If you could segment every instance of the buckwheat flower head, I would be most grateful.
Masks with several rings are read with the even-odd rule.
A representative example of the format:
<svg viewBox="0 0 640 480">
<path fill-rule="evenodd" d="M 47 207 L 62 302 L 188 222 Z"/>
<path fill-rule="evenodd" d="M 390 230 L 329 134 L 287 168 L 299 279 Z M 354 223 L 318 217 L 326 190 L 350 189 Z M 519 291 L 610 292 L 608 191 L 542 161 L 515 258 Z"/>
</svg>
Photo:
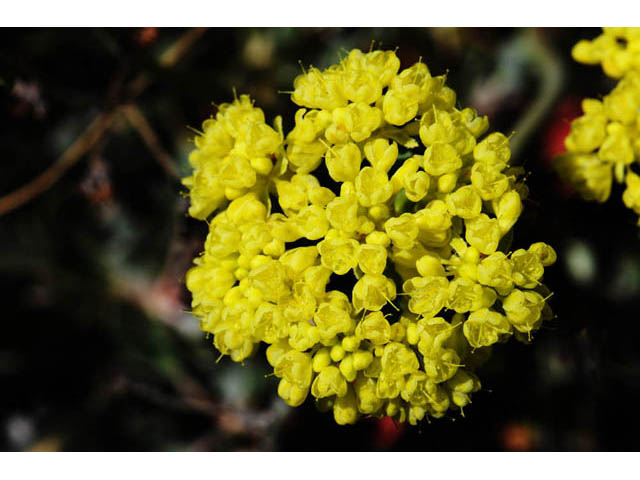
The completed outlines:
<svg viewBox="0 0 640 480">
<path fill-rule="evenodd" d="M 482 385 L 474 371 L 493 346 L 513 337 L 526 342 L 549 314 L 542 273 L 557 258 L 552 248 L 540 242 L 514 252 L 504 251 L 503 242 L 522 212 L 523 187 L 517 169 L 510 167 L 509 138 L 497 132 L 485 136 L 489 122 L 471 109 L 455 108 L 456 93 L 445 85 L 445 76 L 433 76 L 423 61 L 403 70 L 394 51 L 352 51 L 338 64 L 324 70 L 310 68 L 295 79 L 291 100 L 299 106 L 292 131 L 284 133 L 278 117 L 271 127 L 246 95 L 219 107 L 215 117 L 205 121 L 190 158 L 194 173 L 184 180 L 191 198 L 190 215 L 208 222 L 209 230 L 203 251 L 187 275 L 187 287 L 193 294 L 192 310 L 220 353 L 240 362 L 256 352 L 261 343 L 267 344 L 266 356 L 278 380 L 278 395 L 294 408 L 311 396 L 322 410 L 331 408 L 337 424 L 355 423 L 361 415 L 388 416 L 413 424 L 465 408 Z M 639 205 L 638 180 L 629 176 L 627 202 Z M 585 142 L 606 142 L 596 131 Z"/>
<path fill-rule="evenodd" d="M 556 158 L 555 165 L 559 174 L 577 190 L 585 200 L 605 201 L 609 198 L 613 182 L 624 183 L 628 186 L 623 195 L 623 204 L 640 214 L 635 198 L 637 171 L 640 158 L 640 28 L 604 28 L 602 34 L 593 40 L 582 40 L 575 45 L 572 54 L 577 61 L 589 64 L 600 64 L 607 75 L 619 79 L 615 88 L 601 100 L 587 98 L 582 101 L 583 114 L 572 122 L 571 131 L 565 142 L 567 153 Z"/>
<path fill-rule="evenodd" d="M 640 28 L 630 27 L 604 27 L 601 35 L 592 40 L 581 40 L 573 47 L 572 54 L 576 61 L 591 65 L 601 64 L 603 71 L 610 77 L 619 78 L 629 71 L 635 69 L 640 69 Z"/>
</svg>

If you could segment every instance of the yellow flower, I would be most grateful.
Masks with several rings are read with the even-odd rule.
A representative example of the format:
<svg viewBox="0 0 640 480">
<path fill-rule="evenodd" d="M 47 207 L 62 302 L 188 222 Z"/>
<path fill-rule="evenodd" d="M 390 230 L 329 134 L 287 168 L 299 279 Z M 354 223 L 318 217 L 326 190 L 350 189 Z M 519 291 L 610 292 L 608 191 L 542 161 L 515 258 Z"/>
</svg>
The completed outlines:
<svg viewBox="0 0 640 480">
<path fill-rule="evenodd" d="M 508 255 L 498 250 L 503 236 L 514 226 L 521 212 L 525 188 L 518 178 L 521 169 L 510 168 L 509 138 L 497 132 L 484 137 L 489 121 L 469 108 L 457 110 L 455 92 L 445 85 L 445 76 L 434 77 L 422 61 L 402 71 L 395 52 L 353 50 L 338 64 L 321 70 L 312 67 L 294 80 L 293 102 L 298 105 L 293 129 L 285 136 L 279 116 L 271 127 L 246 95 L 220 107 L 215 117 L 205 121 L 189 159 L 194 173 L 183 181 L 191 197 L 190 215 L 210 222 L 204 250 L 186 276 L 193 312 L 220 352 L 239 362 L 256 353 L 260 342 L 267 343 L 266 358 L 279 379 L 278 394 L 288 405 L 299 406 L 310 393 L 321 410 L 332 409 L 337 424 L 351 424 L 362 415 L 388 416 L 415 424 L 429 417 L 440 418 L 451 408 L 464 408 L 481 385 L 474 372 L 485 347 L 507 339 L 514 328 L 518 339 L 540 327 L 546 302 L 534 289 L 541 285 L 544 268 L 557 260 L 554 250 L 542 241 Z M 584 102 L 586 120 L 575 125 L 573 164 L 577 155 L 590 155 L 584 174 L 586 189 L 601 191 L 614 173 L 627 173 L 626 203 L 637 209 L 638 179 L 626 171 L 640 145 L 630 134 L 637 125 L 629 122 L 625 101 L 634 100 L 635 81 L 631 76 L 611 100 Z M 321 185 L 323 167 L 335 183 Z M 618 120 L 603 124 L 611 116 Z"/>
<path fill-rule="evenodd" d="M 382 313 L 378 311 L 370 313 L 363 318 L 358 324 L 355 331 L 357 337 L 370 341 L 372 345 L 384 345 L 389 342 L 391 335 L 391 328 L 388 322 Z"/>
<path fill-rule="evenodd" d="M 347 394 L 347 383 L 345 379 L 338 368 L 334 366 L 327 366 L 321 370 L 315 378 L 311 390 L 313 396 L 319 399 L 335 395 L 342 397 Z"/>
<path fill-rule="evenodd" d="M 487 137 L 475 146 L 473 153 L 474 159 L 479 162 L 488 166 L 492 166 L 497 169 L 500 170 L 506 166 L 510 160 L 511 154 L 509 147 L 509 140 L 502 133 L 496 132 L 487 136 Z"/>
<path fill-rule="evenodd" d="M 358 250 L 359 243 L 353 239 L 339 238 L 327 238 L 318 244 L 318 250 L 320 253 L 323 265 L 338 275 L 344 275 L 350 270 L 356 267 L 358 263 L 356 255 Z"/>
<path fill-rule="evenodd" d="M 461 370 L 459 370 L 454 377 L 447 381 L 446 384 L 450 392 L 452 401 L 458 407 L 463 408 L 471 402 L 469 394 L 478 391 L 481 387 L 479 379 L 474 375 Z"/>
<path fill-rule="evenodd" d="M 374 414 L 379 412 L 384 404 L 384 400 L 378 397 L 376 390 L 377 383 L 375 379 L 367 377 L 359 374 L 355 383 L 355 391 L 358 402 L 358 410 L 364 414 Z"/>
<path fill-rule="evenodd" d="M 468 243 L 476 248 L 483 254 L 488 255 L 495 252 L 497 248 L 502 235 L 498 220 L 487 216 L 486 214 L 482 214 L 475 218 L 465 220 L 466 231 L 465 238 Z"/>
<path fill-rule="evenodd" d="M 541 317 L 541 313 L 545 303 L 544 298 L 536 292 L 532 291 L 526 291 L 515 289 L 502 303 L 503 308 L 509 321 L 513 326 L 517 330 L 524 333 L 529 333 L 536 327 Z"/>
<path fill-rule="evenodd" d="M 282 314 L 280 307 L 271 303 L 264 302 L 259 305 L 254 315 L 254 335 L 260 340 L 270 344 L 276 343 L 281 339 L 287 337 L 289 328 L 288 324 Z"/>
<path fill-rule="evenodd" d="M 353 330 L 353 321 L 348 312 L 336 306 L 329 303 L 321 303 L 318 307 L 314 317 L 314 321 L 319 331 L 321 338 L 328 340 L 335 337 L 339 334 L 346 334 Z"/>
<path fill-rule="evenodd" d="M 471 219 L 479 216 L 482 209 L 482 199 L 476 190 L 473 186 L 467 185 L 460 188 L 446 197 L 447 205 L 449 212 L 452 216 L 457 216 L 464 219 Z"/>
<path fill-rule="evenodd" d="M 364 54 L 359 49 L 354 49 L 349 54 L 345 60 L 345 67 L 349 70 L 363 70 L 371 74 L 371 76 L 379 81 L 382 87 L 388 86 L 397 73 L 400 66 L 400 61 L 396 56 L 394 51 L 385 51 L 377 50 Z"/>
<path fill-rule="evenodd" d="M 394 282 L 383 275 L 364 274 L 356 283 L 353 289 L 352 299 L 355 312 L 358 312 L 364 309 L 371 311 L 380 311 L 384 305 L 396 298 L 396 287 Z"/>
<path fill-rule="evenodd" d="M 419 367 L 419 363 L 415 352 L 407 346 L 403 344 L 395 342 L 390 342 L 385 347 L 381 362 L 382 371 L 394 378 L 400 377 L 415 372 Z"/>
<path fill-rule="evenodd" d="M 496 294 L 492 289 L 484 287 L 469 278 L 459 277 L 449 283 L 449 292 L 448 307 L 454 310 L 458 313 L 464 313 L 477 310 L 491 306 L 494 302 L 496 298 Z"/>
<path fill-rule="evenodd" d="M 451 226 L 451 217 L 448 211 L 446 203 L 444 201 L 436 199 L 430 202 L 421 210 L 415 214 L 417 224 L 420 230 L 430 232 L 438 232 L 448 230 Z"/>
<path fill-rule="evenodd" d="M 355 180 L 355 187 L 360 205 L 365 206 L 370 206 L 380 204 L 386 202 L 391 196 L 393 192 L 393 188 L 386 173 L 382 170 L 378 170 L 371 167 L 364 167 L 358 174 Z"/>
<path fill-rule="evenodd" d="M 613 180 L 612 169 L 612 165 L 604 163 L 595 154 L 567 154 L 556 158 L 555 163 L 555 167 L 560 175 L 566 179 L 582 195 L 585 200 L 594 200 L 600 202 L 605 202 L 609 197 Z"/>
<path fill-rule="evenodd" d="M 423 166 L 426 172 L 431 175 L 437 176 L 456 171 L 462 166 L 462 161 L 455 148 L 448 143 L 437 142 L 426 148 Z"/>
<path fill-rule="evenodd" d="M 511 229 L 518 219 L 523 210 L 522 201 L 520 193 L 514 190 L 506 191 L 499 199 L 494 199 L 492 205 L 495 213 L 497 217 L 500 230 L 503 235 Z"/>
<path fill-rule="evenodd" d="M 286 148 L 287 158 L 294 170 L 301 173 L 307 173 L 313 171 L 321 164 L 322 158 L 327 149 L 326 145 L 320 141 L 315 141 L 307 143 L 300 142 L 290 143 Z"/>
<path fill-rule="evenodd" d="M 623 203 L 633 209 L 632 190 L 628 186 L 634 182 L 630 166 L 637 162 L 640 157 L 640 66 L 640 28 L 604 28 L 602 34 L 593 40 L 582 40 L 575 45 L 572 54 L 577 61 L 593 65 L 601 64 L 605 74 L 620 79 L 615 88 L 601 100 L 585 99 L 582 103 L 583 115 L 572 122 L 570 135 L 566 139 L 567 154 L 558 157 L 555 162 L 557 172 L 579 192 L 585 200 L 606 201 L 610 195 L 613 179 L 620 183 L 627 182 L 627 189 L 623 195 Z"/>
<path fill-rule="evenodd" d="M 326 210 L 327 218 L 331 225 L 336 229 L 349 234 L 355 232 L 360 224 L 358 217 L 358 201 L 354 192 L 347 193 L 343 196 L 341 191 L 341 195 L 335 198 L 327 204 Z M 345 183 L 343 185 L 353 185 Z"/>
<path fill-rule="evenodd" d="M 432 276 L 430 277 L 417 277 L 407 280 L 403 285 L 403 290 L 411 296 L 408 305 L 409 310 L 413 313 L 419 314 L 424 317 L 428 318 L 436 316 L 446 304 L 448 297 L 448 282 L 445 276 Z"/>
<path fill-rule="evenodd" d="M 365 144 L 364 151 L 366 158 L 374 168 L 380 171 L 388 172 L 389 170 L 397 160 L 398 152 L 398 147 L 397 143 L 393 141 L 389 142 L 383 138 L 377 138 L 377 139 L 370 141 Z"/>
<path fill-rule="evenodd" d="M 337 424 L 342 425 L 355 423 L 358 419 L 360 415 L 358 410 L 358 406 L 356 396 L 353 387 L 349 386 L 346 395 L 336 398 L 333 409 L 334 414 L 334 418 Z"/>
<path fill-rule="evenodd" d="M 341 182 L 354 180 L 360 171 L 360 167 L 362 155 L 357 145 L 353 143 L 346 143 L 346 144 L 335 147 L 328 152 L 326 156 L 326 163 L 329 174 L 335 181 Z"/>
<path fill-rule="evenodd" d="M 344 83 L 342 75 L 335 68 L 322 71 L 312 67 L 308 72 L 297 77 L 294 81 L 294 91 L 291 97 L 292 101 L 298 105 L 310 108 L 316 108 L 330 111 L 347 105 L 347 99 L 344 92 Z"/>
<path fill-rule="evenodd" d="M 544 272 L 544 267 L 538 256 L 530 250 L 526 251 L 522 249 L 517 249 L 511 256 L 511 262 L 513 266 L 513 271 L 512 278 L 516 285 L 526 288 L 534 288 L 539 284 L 539 280 L 542 276 Z"/>
<path fill-rule="evenodd" d="M 601 113 L 591 115 L 587 114 L 576 119 L 571 122 L 571 131 L 565 140 L 565 144 L 568 150 L 572 152 L 590 153 L 600 147 L 606 136 L 606 131 L 607 117 Z"/>
<path fill-rule="evenodd" d="M 391 89 L 385 94 L 382 106 L 383 106 L 384 120 L 393 125 L 403 125 L 416 116 L 418 112 L 420 93 L 420 89 L 415 85 L 408 85 L 395 89 Z"/>
<path fill-rule="evenodd" d="M 274 371 L 276 375 L 282 379 L 279 388 L 286 392 L 286 397 L 282 397 L 292 406 L 296 406 L 302 403 L 306 397 L 312 378 L 312 364 L 311 357 L 307 354 L 294 350 L 290 350 L 279 359 Z"/>
<path fill-rule="evenodd" d="M 529 250 L 537 255 L 540 261 L 544 267 L 554 264 L 557 259 L 557 255 L 554 249 L 550 246 L 542 242 L 537 242 L 530 246 Z"/>
<path fill-rule="evenodd" d="M 380 245 L 364 244 L 360 244 L 357 255 L 358 267 L 366 274 L 383 274 L 387 260 L 387 249 Z"/>
<path fill-rule="evenodd" d="M 495 288 L 500 295 L 506 295 L 512 289 L 514 284 L 513 275 L 513 268 L 512 263 L 503 252 L 496 252 L 484 258 L 478 265 L 477 270 L 477 279 L 480 284 Z"/>
<path fill-rule="evenodd" d="M 627 187 L 623 194 L 623 199 L 624 203 L 628 208 L 633 209 L 636 213 L 640 215 L 640 176 L 639 176 L 632 172 L 629 172 L 626 177 L 626 183 Z"/>
<path fill-rule="evenodd" d="M 418 226 L 412 214 L 405 213 L 396 218 L 391 218 L 385 222 L 384 228 L 388 236 L 396 247 L 407 250 L 412 248 L 419 232 Z"/>
<path fill-rule="evenodd" d="M 498 198 L 506 192 L 509 187 L 509 180 L 507 176 L 501 173 L 497 167 L 479 162 L 474 165 L 471 171 L 471 178 L 472 184 L 483 200 L 487 201 Z"/>
<path fill-rule="evenodd" d="M 345 143 L 350 140 L 357 142 L 361 142 L 367 139 L 371 134 L 375 130 L 379 127 L 382 121 L 382 113 L 378 108 L 362 103 L 351 103 L 346 107 L 334 109 L 332 113 L 332 122 L 327 129 L 325 133 L 326 138 L 331 142 L 335 144 Z"/>
<path fill-rule="evenodd" d="M 484 347 L 492 345 L 498 341 L 502 335 L 511 333 L 511 327 L 505 316 L 499 313 L 483 307 L 483 309 L 477 310 L 470 314 L 464 325 L 464 334 L 472 347 L 477 348 Z"/>
<path fill-rule="evenodd" d="M 601 64 L 605 73 L 612 77 L 620 77 L 630 69 L 640 69 L 640 29 L 633 27 L 623 28 L 604 28 L 602 34 L 593 40 L 581 40 L 573 47 L 572 56 L 579 62 L 589 64 Z"/>
<path fill-rule="evenodd" d="M 330 113 L 325 110 L 309 110 L 302 108 L 297 110 L 295 117 L 295 126 L 287 136 L 287 141 L 292 142 L 311 143 L 323 135 L 325 130 L 331 122 L 332 117 Z"/>
</svg>

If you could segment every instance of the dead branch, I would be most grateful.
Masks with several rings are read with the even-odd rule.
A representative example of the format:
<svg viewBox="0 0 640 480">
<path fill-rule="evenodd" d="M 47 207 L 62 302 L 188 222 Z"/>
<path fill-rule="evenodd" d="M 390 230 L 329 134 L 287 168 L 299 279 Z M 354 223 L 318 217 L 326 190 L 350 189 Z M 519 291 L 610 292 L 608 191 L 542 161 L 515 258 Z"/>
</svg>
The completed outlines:
<svg viewBox="0 0 640 480">
<path fill-rule="evenodd" d="M 16 190 L 0 198 L 0 216 L 28 202 L 50 188 L 69 168 L 75 164 L 88 152 L 94 147 L 111 125 L 116 114 L 115 112 L 99 114 L 80 137 L 62 154 L 56 162 L 35 178 Z"/>
<path fill-rule="evenodd" d="M 98 142 L 110 127 L 120 110 L 115 109 L 111 111 L 98 114 L 82 135 L 69 146 L 56 162 L 35 178 L 16 190 L 0 197 L 0 216 L 5 214 L 27 203 L 47 190 L 72 166 L 85 156 Z M 192 48 L 195 43 L 205 32 L 207 28 L 192 28 L 186 32 L 170 47 L 162 54 L 158 61 L 163 68 L 172 68 Z M 177 178 L 175 168 L 171 162 L 167 163 L 167 159 L 155 135 L 143 116 L 140 124 L 140 118 L 135 116 L 135 111 L 133 115 L 138 122 L 138 129 L 145 141 L 163 167 L 172 177 Z M 131 93 L 130 100 L 141 94 L 150 82 L 149 75 L 141 74 L 129 83 L 127 90 Z M 129 114 L 127 118 L 131 121 Z"/>
<path fill-rule="evenodd" d="M 179 180 L 179 176 L 176 168 L 169 154 L 165 151 L 153 129 L 140 109 L 135 104 L 130 104 L 120 108 L 132 126 L 138 133 L 152 153 L 159 164 L 171 178 Z"/>
</svg>

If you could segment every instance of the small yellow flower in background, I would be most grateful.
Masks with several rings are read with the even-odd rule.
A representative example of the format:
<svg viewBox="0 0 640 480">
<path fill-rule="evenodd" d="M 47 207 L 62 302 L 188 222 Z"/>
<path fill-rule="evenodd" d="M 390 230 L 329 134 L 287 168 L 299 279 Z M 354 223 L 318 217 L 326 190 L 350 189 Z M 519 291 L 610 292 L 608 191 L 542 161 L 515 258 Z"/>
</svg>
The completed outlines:
<svg viewBox="0 0 640 480">
<path fill-rule="evenodd" d="M 338 64 L 323 70 L 312 68 L 295 79 L 292 99 L 298 106 L 294 128 L 286 135 L 279 117 L 271 127 L 246 95 L 220 107 L 215 117 L 205 121 L 190 158 L 194 173 L 183 181 L 190 191 L 192 216 L 209 222 L 205 249 L 187 275 L 187 286 L 193 295 L 192 309 L 220 352 L 239 362 L 254 354 L 261 341 L 269 345 L 265 356 L 279 379 L 278 393 L 290 406 L 298 406 L 311 396 L 321 410 L 332 409 L 337 424 L 355 423 L 361 415 L 388 416 L 414 424 L 428 417 L 442 417 L 451 409 L 463 409 L 482 386 L 474 371 L 493 345 L 514 336 L 525 342 L 549 315 L 542 278 L 545 268 L 557 259 L 552 247 L 540 242 L 514 252 L 502 251 L 501 242 L 521 215 L 523 191 L 518 169 L 510 168 L 509 138 L 497 132 L 484 136 L 489 122 L 471 109 L 457 110 L 455 92 L 445 85 L 445 76 L 433 76 L 422 61 L 402 71 L 394 51 L 352 52 Z M 602 145 L 602 156 L 585 162 L 629 164 L 629 143 L 624 128 L 608 127 L 603 111 L 613 110 L 623 119 L 627 113 L 615 102 L 589 106 L 591 117 L 579 126 L 585 132 L 573 139 L 582 156 L 593 155 L 592 149 Z M 638 209 L 640 181 L 628 175 L 625 202 Z M 601 177 L 585 167 L 585 186 L 603 190 Z M 331 280 L 347 287 L 329 289 Z"/>
<path fill-rule="evenodd" d="M 632 69 L 640 69 L 640 29 L 632 27 L 605 27 L 602 34 L 592 40 L 581 40 L 573 47 L 572 54 L 574 59 L 581 63 L 592 65 L 601 64 L 604 72 L 610 77 L 619 78 Z"/>
<path fill-rule="evenodd" d="M 601 64 L 604 71 L 608 76 L 620 79 L 615 88 L 601 100 L 584 99 L 582 103 L 583 115 L 571 122 L 571 131 L 565 142 L 567 153 L 556 158 L 555 166 L 559 174 L 576 189 L 585 200 L 606 201 L 610 195 L 614 179 L 619 183 L 626 183 L 627 187 L 623 196 L 624 204 L 639 214 L 635 169 L 640 161 L 640 28 L 604 28 L 602 34 L 593 40 L 582 40 L 575 45 L 572 52 L 573 56 L 578 62 L 594 65 Z"/>
<path fill-rule="evenodd" d="M 640 215 L 640 176 L 639 176 L 632 172 L 629 172 L 626 177 L 626 183 L 627 187 L 623 194 L 623 200 L 625 204 L 628 208 L 633 209 L 636 213 Z"/>
</svg>

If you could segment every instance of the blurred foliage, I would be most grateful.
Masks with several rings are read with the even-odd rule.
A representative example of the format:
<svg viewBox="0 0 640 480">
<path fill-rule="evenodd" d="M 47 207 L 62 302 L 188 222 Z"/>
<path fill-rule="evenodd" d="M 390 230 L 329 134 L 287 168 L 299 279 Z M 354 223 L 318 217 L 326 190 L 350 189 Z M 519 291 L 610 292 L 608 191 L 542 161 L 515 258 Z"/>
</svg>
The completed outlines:
<svg viewBox="0 0 640 480">
<path fill-rule="evenodd" d="M 0 450 L 503 450 L 636 450 L 640 414 L 632 407 L 640 398 L 640 294 L 640 240 L 633 213 L 612 202 L 591 205 L 576 198 L 552 175 L 549 157 L 577 106 L 576 98 L 601 95 L 612 86 L 599 70 L 572 63 L 569 49 L 578 39 L 596 36 L 596 29 L 295 29 L 210 29 L 183 43 L 188 30 L 137 28 L 129 29 L 5 29 L 0 32 L 0 198 L 47 171 L 98 115 L 116 112 L 102 136 L 44 191 L 0 217 L 0 282 L 5 310 L 0 345 Z M 231 100 L 233 87 L 252 96 L 270 119 L 282 113 L 289 129 L 295 108 L 286 94 L 302 63 L 321 67 L 335 62 L 342 49 L 369 49 L 372 41 L 383 48 L 397 48 L 404 67 L 422 57 L 436 75 L 448 71 L 448 81 L 459 94 L 461 102 L 489 115 L 493 129 L 516 132 L 517 162 L 527 168 L 531 192 L 512 249 L 541 239 L 557 248 L 559 261 L 544 281 L 557 293 L 551 302 L 557 317 L 546 325 L 532 345 L 507 344 L 498 348 L 482 374 L 486 388 L 464 414 L 414 428 L 369 418 L 352 427 L 339 427 L 309 404 L 290 410 L 275 394 L 276 382 L 260 355 L 240 366 L 219 357 L 187 311 L 190 300 L 182 281 L 194 255 L 201 250 L 205 232 L 201 223 L 188 218 L 178 176 L 186 175 L 194 128 L 215 111 L 213 104 Z M 173 65 L 162 64 L 162 54 L 175 45 L 186 47 Z M 117 113 L 130 104 L 137 116 Z"/>
</svg>

